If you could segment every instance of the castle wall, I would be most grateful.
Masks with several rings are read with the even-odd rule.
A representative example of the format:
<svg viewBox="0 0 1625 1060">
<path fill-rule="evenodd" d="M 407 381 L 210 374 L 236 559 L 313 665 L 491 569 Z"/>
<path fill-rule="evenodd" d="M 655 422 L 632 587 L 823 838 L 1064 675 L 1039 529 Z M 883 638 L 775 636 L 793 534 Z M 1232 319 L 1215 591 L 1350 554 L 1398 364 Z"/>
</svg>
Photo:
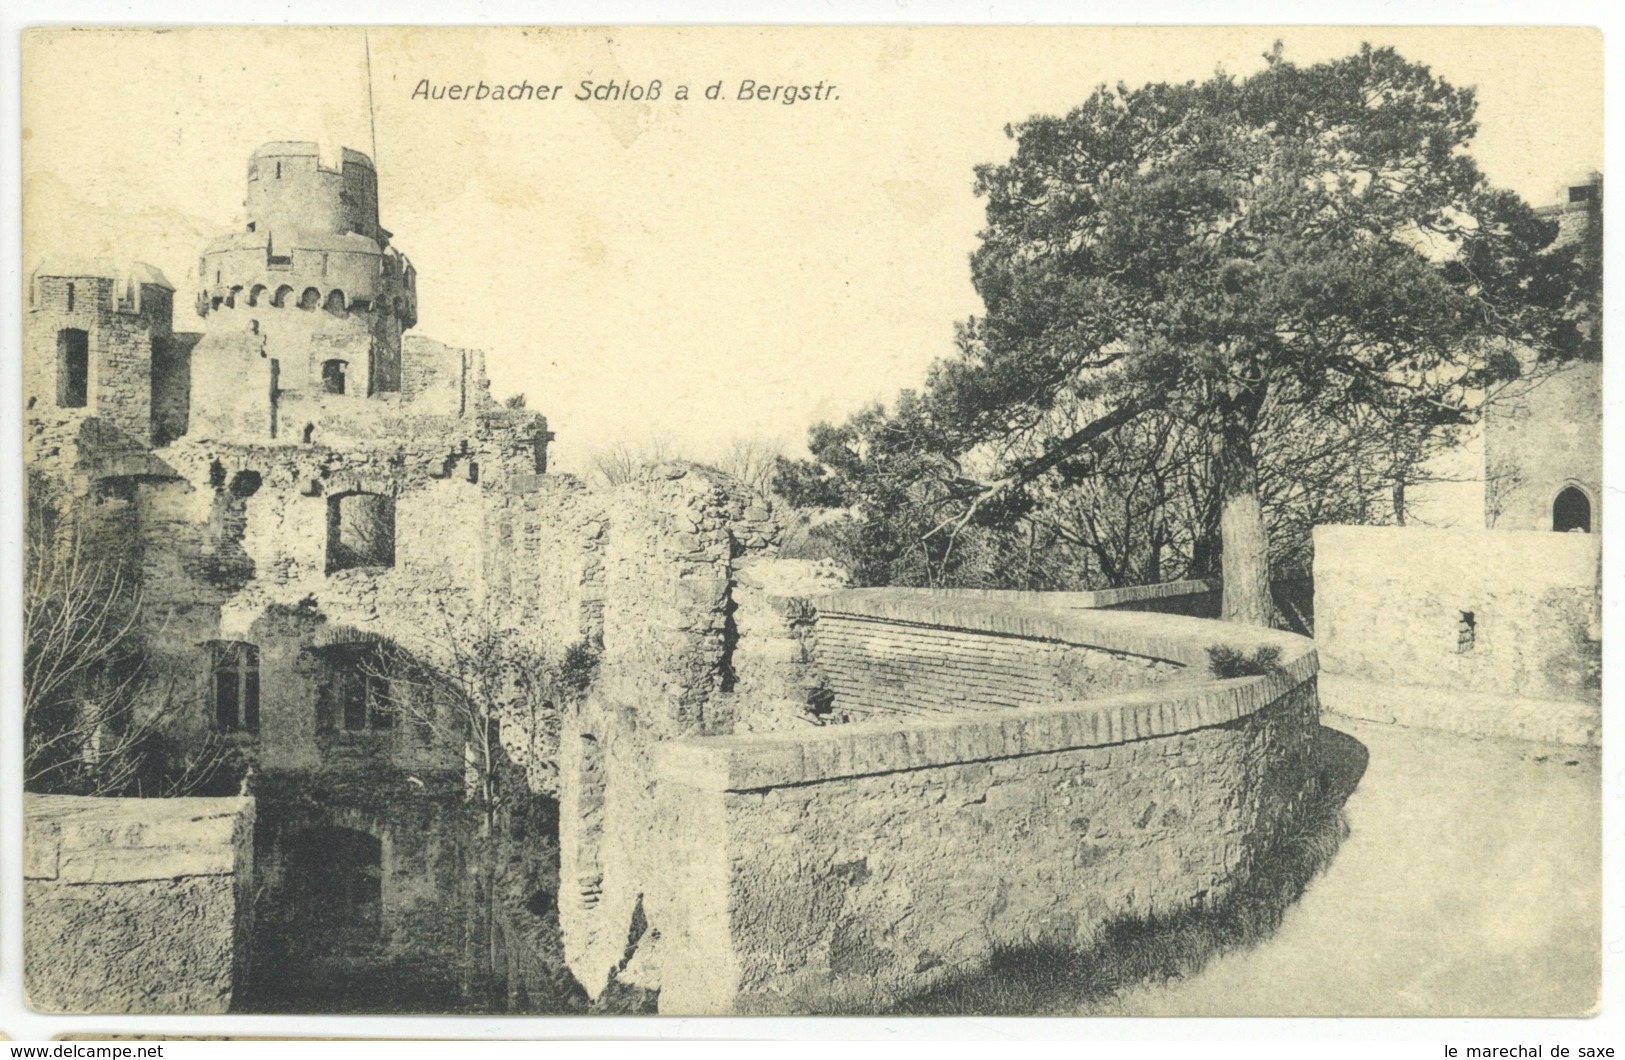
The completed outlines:
<svg viewBox="0 0 1625 1060">
<path fill-rule="evenodd" d="M 830 1013 L 874 1010 L 973 969 L 1001 946 L 1053 943 L 1084 948 L 1109 920 L 1164 915 L 1217 901 L 1247 877 L 1289 829 L 1316 782 L 1311 747 L 1317 724 L 1314 653 L 1300 637 L 1179 618 L 1116 614 L 1089 621 L 1086 635 L 1139 651 L 1161 644 L 1166 661 L 1192 663 L 1214 642 L 1282 648 L 1283 669 L 1266 677 L 1175 682 L 1059 705 L 792 729 L 764 734 L 685 738 L 660 744 L 655 753 L 659 811 L 634 841 L 660 851 L 661 859 L 640 882 L 649 932 L 622 975 L 659 987 L 662 1014 Z M 875 597 L 897 612 L 909 607 L 907 595 L 881 589 Z M 937 605 L 921 597 L 914 618 Z M 969 609 L 954 616 L 960 626 L 975 619 Z M 989 610 L 992 626 L 1011 617 Z"/>
<path fill-rule="evenodd" d="M 596 681 L 585 703 L 561 721 L 559 786 L 562 811 L 559 916 L 573 971 L 592 994 L 602 989 L 625 956 L 628 931 L 659 849 L 641 840 L 662 812 L 653 802 L 650 753 L 657 743 L 689 734 L 731 732 L 739 691 L 733 656 L 738 643 L 731 592 L 734 560 L 772 549 L 777 535 L 767 510 L 749 508 L 723 488 L 725 479 L 690 465 L 668 463 L 601 497 L 603 536 L 596 550 L 595 592 L 602 600 L 602 656 Z"/>
<path fill-rule="evenodd" d="M 1323 526 L 1315 528 L 1315 630 L 1324 668 L 1323 698 L 1330 709 L 1360 717 L 1474 733 L 1577 743 L 1596 743 L 1600 721 L 1600 541 L 1597 535 L 1407 528 Z"/>
<path fill-rule="evenodd" d="M 1483 420 L 1486 476 L 1486 525 L 1495 530 L 1530 531 L 1553 530 L 1553 503 L 1564 487 L 1579 486 L 1590 502 L 1592 534 L 1600 532 L 1602 500 L 1602 364 L 1580 362 L 1555 370 L 1541 370 L 1533 382 L 1512 384 L 1485 412 Z"/>
<path fill-rule="evenodd" d="M 31 415 L 41 420 L 75 424 L 93 416 L 136 446 L 148 445 L 152 431 L 152 354 L 154 343 L 168 339 L 171 328 L 171 292 L 164 287 L 105 276 L 71 276 L 37 275 L 31 285 L 31 301 L 24 319 L 25 342 L 32 355 L 24 359 L 24 400 Z M 58 337 L 66 328 L 86 333 L 88 344 L 84 402 L 78 407 L 60 406 Z"/>
<path fill-rule="evenodd" d="M 910 600 L 910 619 L 898 620 L 870 594 L 852 593 L 819 600 L 815 631 L 815 655 L 832 688 L 840 715 L 854 719 L 916 717 L 1054 703 L 1140 687 L 1179 673 L 1185 667 L 1172 661 L 1047 639 L 1021 609 L 990 601 L 971 606 L 952 598 L 924 608 Z"/>
<path fill-rule="evenodd" d="M 249 958 L 254 812 L 252 799 L 116 799 L 27 795 L 24 879 L 26 1004 L 43 1011 L 77 1013 L 202 1013 L 227 1011 Z"/>
</svg>

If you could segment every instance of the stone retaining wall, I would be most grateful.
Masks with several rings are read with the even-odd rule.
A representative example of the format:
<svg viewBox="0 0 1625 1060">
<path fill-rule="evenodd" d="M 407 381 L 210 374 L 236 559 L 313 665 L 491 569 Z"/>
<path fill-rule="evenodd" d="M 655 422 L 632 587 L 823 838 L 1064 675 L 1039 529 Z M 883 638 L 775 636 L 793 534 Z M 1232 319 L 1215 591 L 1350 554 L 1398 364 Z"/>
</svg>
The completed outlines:
<svg viewBox="0 0 1625 1060">
<path fill-rule="evenodd" d="M 652 863 L 637 886 L 646 931 L 632 939 L 622 977 L 660 988 L 660 1010 L 668 1014 L 872 1011 L 977 967 L 999 947 L 1048 942 L 1085 946 L 1101 924 L 1214 902 L 1246 878 L 1294 818 L 1315 783 L 1310 751 L 1318 721 L 1313 647 L 1292 635 L 1176 616 L 1036 607 L 902 590 L 858 590 L 817 598 L 820 625 L 833 615 L 916 630 L 956 629 L 968 636 L 1090 647 L 1103 657 L 1149 659 L 1179 675 L 1127 691 L 1057 702 L 1049 690 L 1029 703 L 748 734 L 670 739 L 651 748 L 655 825 L 641 839 Z M 1220 643 L 1250 654 L 1267 643 L 1281 650 L 1281 666 L 1265 676 L 1216 681 L 1206 676 L 1207 650 Z M 997 673 L 997 656 L 983 653 L 986 675 Z"/>
<path fill-rule="evenodd" d="M 227 1011 L 249 956 L 254 802 L 250 798 L 111 799 L 29 795 L 25 797 L 25 994 L 31 1009 L 67 1013 L 202 1013 Z"/>
<path fill-rule="evenodd" d="M 900 617 L 883 592 L 857 591 L 818 599 L 813 656 L 834 692 L 836 711 L 848 718 L 921 716 L 969 710 L 992 710 L 1060 702 L 1142 687 L 1177 673 L 1185 667 L 1174 661 L 1069 642 L 1062 622 L 1036 623 L 1024 613 L 1025 602 L 909 592 L 903 599 L 908 618 Z"/>
</svg>

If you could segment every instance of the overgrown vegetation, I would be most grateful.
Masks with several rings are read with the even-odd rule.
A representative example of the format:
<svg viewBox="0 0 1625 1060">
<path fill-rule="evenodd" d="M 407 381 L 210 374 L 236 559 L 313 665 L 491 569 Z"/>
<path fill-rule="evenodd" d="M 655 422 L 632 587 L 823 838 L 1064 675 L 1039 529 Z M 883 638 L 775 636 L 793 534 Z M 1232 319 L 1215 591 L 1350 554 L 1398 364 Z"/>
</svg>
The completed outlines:
<svg viewBox="0 0 1625 1060">
<path fill-rule="evenodd" d="M 1280 661 L 1281 649 L 1274 645 L 1262 645 L 1250 656 L 1233 647 L 1226 645 L 1215 645 L 1208 648 L 1210 672 L 1216 677 L 1222 679 L 1264 675 L 1279 672 L 1281 668 Z"/>
<path fill-rule="evenodd" d="M 30 472 L 25 504 L 23 613 L 24 788 L 29 792 L 102 796 L 171 796 L 236 792 L 243 769 L 239 755 L 217 739 L 186 751 L 164 731 L 181 707 L 176 680 L 149 652 L 140 583 L 127 542 L 113 526 L 101 525 L 86 498 L 71 498 L 46 476 Z"/>
</svg>

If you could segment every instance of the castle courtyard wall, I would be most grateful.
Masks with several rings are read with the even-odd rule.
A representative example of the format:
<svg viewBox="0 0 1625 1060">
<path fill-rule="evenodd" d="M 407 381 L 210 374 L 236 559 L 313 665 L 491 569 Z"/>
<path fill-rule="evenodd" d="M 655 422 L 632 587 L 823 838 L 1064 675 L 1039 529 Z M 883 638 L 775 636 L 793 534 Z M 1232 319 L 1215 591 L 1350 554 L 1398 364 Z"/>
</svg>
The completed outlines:
<svg viewBox="0 0 1625 1060">
<path fill-rule="evenodd" d="M 796 679 L 764 683 L 759 691 L 778 692 L 782 724 L 710 729 L 664 725 L 635 702 L 591 699 L 564 746 L 560 829 L 563 876 L 560 906 L 567 958 L 591 995 L 618 981 L 658 989 L 663 1014 L 837 1012 L 881 1008 L 986 961 L 997 946 L 1044 942 L 1083 945 L 1112 918 L 1164 914 L 1221 899 L 1288 829 L 1315 784 L 1309 751 L 1317 725 L 1314 650 L 1304 638 L 1177 616 L 1063 608 L 918 590 L 853 590 L 800 598 L 775 611 L 789 630 L 783 638 L 757 634 Z M 1266 676 L 1220 681 L 1207 676 L 1207 650 L 1220 643 L 1248 653 L 1268 644 L 1280 652 L 1281 666 Z M 828 710 L 817 712 L 781 692 L 822 677 L 835 691 Z M 933 674 L 966 665 L 963 700 L 933 683 Z M 979 698 L 978 689 L 1032 697 L 1012 705 Z M 856 652 L 848 634 L 860 616 L 870 639 Z M 812 613 L 806 657 L 789 651 Z M 747 563 L 740 573 L 765 588 L 775 581 Z M 887 703 L 924 704 L 935 695 L 936 710 L 887 710 Z M 1041 658 L 1062 677 L 1036 683 Z M 919 652 L 922 666 L 897 670 L 895 661 Z M 733 719 L 759 716 L 741 704 Z"/>
<path fill-rule="evenodd" d="M 1316 640 L 1323 664 L 1322 697 L 1328 709 L 1358 717 L 1469 733 L 1591 745 L 1600 737 L 1600 537 L 1596 535 L 1451 529 L 1321 526 L 1314 529 Z"/>
</svg>

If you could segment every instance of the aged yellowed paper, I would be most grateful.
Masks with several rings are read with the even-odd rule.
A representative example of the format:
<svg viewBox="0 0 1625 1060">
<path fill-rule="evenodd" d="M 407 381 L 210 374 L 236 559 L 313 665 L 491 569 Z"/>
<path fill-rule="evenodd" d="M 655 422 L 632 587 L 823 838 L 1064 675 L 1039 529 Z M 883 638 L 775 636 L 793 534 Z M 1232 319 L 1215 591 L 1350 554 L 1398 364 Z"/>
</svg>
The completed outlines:
<svg viewBox="0 0 1625 1060">
<path fill-rule="evenodd" d="M 463 27 L 33 28 L 23 38 L 24 721 L 26 986 L 33 1008 L 76 1013 L 1581 1016 L 1597 1010 L 1601 978 L 1602 40 L 1585 27 Z"/>
</svg>

